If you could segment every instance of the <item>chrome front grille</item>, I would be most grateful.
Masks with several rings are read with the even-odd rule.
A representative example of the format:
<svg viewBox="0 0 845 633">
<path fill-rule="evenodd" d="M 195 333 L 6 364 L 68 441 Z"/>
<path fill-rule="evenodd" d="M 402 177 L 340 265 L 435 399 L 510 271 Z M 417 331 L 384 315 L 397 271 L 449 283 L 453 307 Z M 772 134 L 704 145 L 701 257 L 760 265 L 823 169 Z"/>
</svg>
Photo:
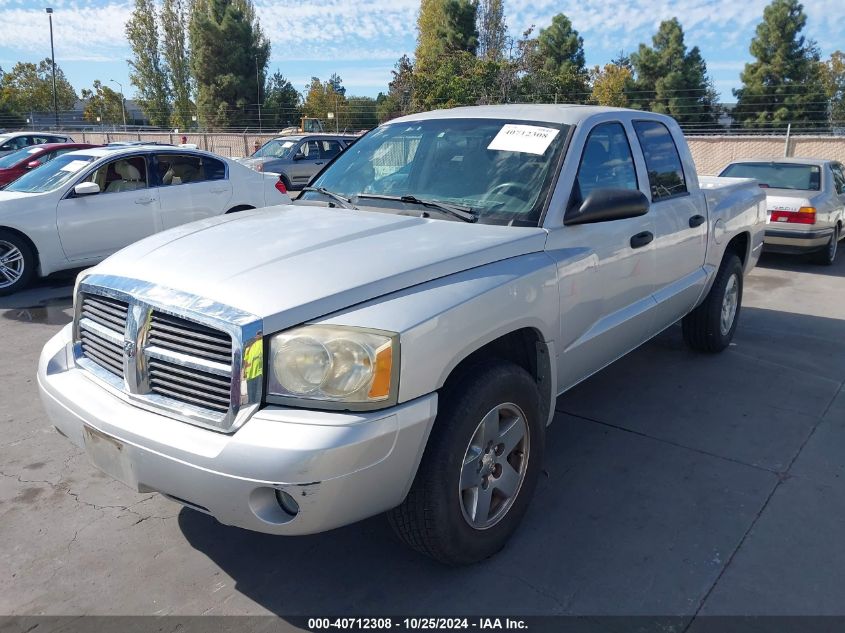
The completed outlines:
<svg viewBox="0 0 845 633">
<path fill-rule="evenodd" d="M 84 295 L 81 305 L 79 324 L 79 336 L 82 352 L 88 359 L 118 377 L 123 378 L 123 344 L 128 312 L 128 303 L 117 300 L 93 295 Z"/>
<path fill-rule="evenodd" d="M 148 337 L 148 345 L 209 360 L 231 366 L 232 360 L 232 340 L 230 335 L 195 322 L 154 310 L 152 314 Z"/>
<path fill-rule="evenodd" d="M 139 406 L 161 412 L 171 417 L 217 430 L 230 431 L 237 427 L 260 405 L 263 386 L 261 320 L 253 315 L 191 295 L 126 278 L 92 275 L 79 283 L 74 326 L 74 353 L 77 365 L 105 383 L 117 394 Z M 249 367 L 244 369 L 244 356 Z"/>
</svg>

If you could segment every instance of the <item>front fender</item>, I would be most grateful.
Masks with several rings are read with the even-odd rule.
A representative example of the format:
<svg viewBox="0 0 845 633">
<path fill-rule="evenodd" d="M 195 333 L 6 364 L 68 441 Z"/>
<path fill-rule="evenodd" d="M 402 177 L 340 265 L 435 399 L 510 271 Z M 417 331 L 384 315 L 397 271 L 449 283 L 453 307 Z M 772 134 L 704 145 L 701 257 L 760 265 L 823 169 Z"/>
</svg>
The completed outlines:
<svg viewBox="0 0 845 633">
<path fill-rule="evenodd" d="M 399 402 L 405 402 L 439 389 L 459 363 L 486 344 L 508 333 L 525 328 L 534 329 L 551 352 L 550 369 L 555 372 L 554 340 L 559 328 L 559 298 L 555 267 L 546 254 L 541 252 L 524 255 L 471 269 L 409 288 L 333 314 L 315 321 L 319 323 L 363 327 L 392 331 L 400 333 L 400 375 Z"/>
</svg>

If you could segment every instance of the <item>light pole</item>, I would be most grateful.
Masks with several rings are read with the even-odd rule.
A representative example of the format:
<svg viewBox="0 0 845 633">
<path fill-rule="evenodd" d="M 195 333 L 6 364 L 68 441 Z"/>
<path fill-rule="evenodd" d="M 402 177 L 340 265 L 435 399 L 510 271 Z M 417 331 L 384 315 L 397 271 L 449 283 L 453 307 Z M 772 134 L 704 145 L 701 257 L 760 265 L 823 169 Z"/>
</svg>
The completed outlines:
<svg viewBox="0 0 845 633">
<path fill-rule="evenodd" d="M 115 83 L 119 86 L 120 90 L 121 98 L 122 113 L 124 133 L 127 133 L 126 116 L 125 103 L 125 99 L 122 86 L 122 83 L 112 79 L 108 81 Z"/>
<path fill-rule="evenodd" d="M 48 15 L 50 34 L 51 55 L 52 71 L 52 91 L 55 126 L 57 130 L 59 127 L 59 119 L 57 103 L 56 80 L 56 68 L 54 50 L 52 19 L 53 10 L 50 6 L 45 9 Z"/>
<path fill-rule="evenodd" d="M 261 84 L 260 79 L 258 60 L 258 56 L 255 57 L 256 69 L 257 93 L 258 121 L 259 123 L 259 132 L 263 131 L 262 130 L 261 113 L 261 102 L 260 95 L 261 97 L 260 84 Z"/>
</svg>

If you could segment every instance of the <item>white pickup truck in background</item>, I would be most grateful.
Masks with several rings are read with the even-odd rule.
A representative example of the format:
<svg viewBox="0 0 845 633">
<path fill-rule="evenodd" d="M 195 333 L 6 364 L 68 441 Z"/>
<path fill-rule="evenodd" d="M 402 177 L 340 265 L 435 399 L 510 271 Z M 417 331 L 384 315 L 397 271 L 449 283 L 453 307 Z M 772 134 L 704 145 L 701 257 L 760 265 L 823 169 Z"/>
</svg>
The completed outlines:
<svg viewBox="0 0 845 633">
<path fill-rule="evenodd" d="M 123 250 L 80 276 L 75 293 L 75 321 L 45 345 L 37 374 L 43 401 L 58 430 L 87 451 L 96 466 L 137 490 L 154 490 L 230 525 L 268 533 L 293 535 L 320 532 L 387 511 L 397 533 L 412 547 L 449 565 L 475 562 L 498 552 L 524 516 L 543 462 L 546 427 L 552 420 L 557 396 L 681 319 L 685 340 L 695 349 L 718 353 L 730 343 L 737 326 L 745 276 L 761 253 L 766 214 L 765 195 L 754 180 L 698 178 L 686 143 L 675 120 L 654 113 L 584 106 L 511 105 L 451 109 L 406 116 L 378 127 L 334 160 L 293 205 L 210 219 L 158 234 Z"/>
</svg>

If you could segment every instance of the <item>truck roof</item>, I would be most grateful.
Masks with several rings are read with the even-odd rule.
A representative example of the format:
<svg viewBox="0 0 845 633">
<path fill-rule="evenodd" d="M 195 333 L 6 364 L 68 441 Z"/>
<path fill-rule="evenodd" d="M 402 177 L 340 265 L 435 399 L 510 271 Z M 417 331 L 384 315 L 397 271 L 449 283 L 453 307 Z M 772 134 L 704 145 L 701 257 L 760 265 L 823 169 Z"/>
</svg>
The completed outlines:
<svg viewBox="0 0 845 633">
<path fill-rule="evenodd" d="M 550 122 L 560 124 L 575 125 L 595 115 L 614 112 L 623 113 L 635 112 L 644 118 L 653 119 L 669 119 L 669 117 L 649 112 L 603 106 L 574 105 L 570 104 L 507 104 L 499 105 L 471 106 L 437 110 L 409 115 L 392 120 L 390 123 L 449 118 L 487 118 Z"/>
</svg>

